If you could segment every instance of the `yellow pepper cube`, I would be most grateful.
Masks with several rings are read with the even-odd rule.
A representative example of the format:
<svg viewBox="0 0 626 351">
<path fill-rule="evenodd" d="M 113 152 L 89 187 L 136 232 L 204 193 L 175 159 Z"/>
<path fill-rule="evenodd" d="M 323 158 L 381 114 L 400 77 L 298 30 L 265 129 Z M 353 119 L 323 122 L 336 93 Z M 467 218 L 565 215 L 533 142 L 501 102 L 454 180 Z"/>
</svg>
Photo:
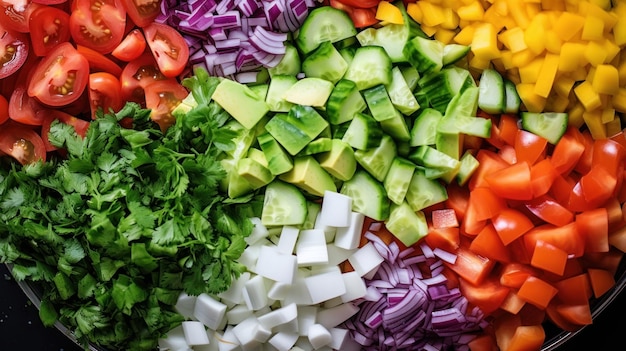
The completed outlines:
<svg viewBox="0 0 626 351">
<path fill-rule="evenodd" d="M 578 9 L 578 13 L 584 16 L 593 16 L 599 18 L 603 22 L 604 30 L 607 31 L 612 29 L 614 25 L 618 22 L 620 17 L 614 12 L 609 10 L 611 6 L 609 8 L 605 8 L 602 6 L 596 3 L 595 4 L 591 1 L 580 1 Z"/>
<path fill-rule="evenodd" d="M 421 9 L 423 15 L 421 24 L 431 27 L 439 25 L 445 21 L 445 16 L 441 6 L 435 4 L 428 1 L 422 1 L 417 2 Z"/>
<path fill-rule="evenodd" d="M 606 57 L 604 62 L 607 63 L 611 62 L 617 58 L 620 53 L 621 50 L 619 46 L 615 44 L 611 39 L 605 38 L 601 43 L 601 44 L 604 48 L 605 54 L 606 52 Z"/>
<path fill-rule="evenodd" d="M 505 0 L 508 8 L 508 13 L 519 27 L 523 29 L 527 28 L 529 24 L 531 19 L 529 18 L 524 6 L 523 2 L 516 0 Z"/>
<path fill-rule="evenodd" d="M 595 67 L 595 71 L 592 82 L 592 86 L 595 91 L 600 94 L 607 94 L 612 95 L 618 92 L 619 86 L 619 74 L 617 69 L 615 66 L 607 64 L 602 64 Z"/>
<path fill-rule="evenodd" d="M 439 28 L 435 33 L 433 38 L 445 44 L 450 44 L 457 33 L 455 31 L 447 29 Z"/>
<path fill-rule="evenodd" d="M 527 49 L 528 47 L 526 44 L 524 37 L 524 31 L 519 27 L 516 27 L 503 31 L 499 36 L 500 41 L 512 52 L 515 53 Z"/>
<path fill-rule="evenodd" d="M 565 41 L 569 41 L 579 36 L 581 31 L 584 26 L 585 22 L 585 17 L 581 16 L 581 15 L 569 12 L 563 12 L 554 24 L 554 29 L 557 34 L 561 39 Z"/>
<path fill-rule="evenodd" d="M 604 49 L 603 45 L 595 41 L 591 41 L 586 44 L 585 52 L 584 53 L 584 57 L 591 65 L 596 66 L 600 64 L 605 63 L 607 58 L 607 53 Z"/>
<path fill-rule="evenodd" d="M 601 118 L 601 123 L 606 124 L 610 122 L 614 119 L 615 119 L 616 113 L 615 109 L 610 107 L 605 107 L 600 110 L 602 111 Z"/>
<path fill-rule="evenodd" d="M 474 35 L 471 44 L 470 44 L 472 52 L 482 60 L 490 60 L 500 56 L 500 51 L 498 47 L 497 37 L 497 33 L 494 26 L 490 23 L 481 23 L 476 26 L 474 30 Z"/>
<path fill-rule="evenodd" d="M 479 21 L 483 20 L 483 18 L 485 11 L 482 4 L 478 1 L 474 1 L 468 5 L 462 6 L 457 9 L 457 13 L 460 19 L 471 21 Z"/>
<path fill-rule="evenodd" d="M 564 42 L 561 48 L 559 63 L 559 71 L 564 72 L 569 72 L 574 71 L 583 65 L 584 58 L 586 46 L 582 43 L 572 42 Z"/>
<path fill-rule="evenodd" d="M 559 36 L 554 32 L 555 31 L 550 29 L 545 32 L 545 45 L 546 51 L 555 54 L 560 54 L 562 46 L 563 46 L 563 42 Z"/>
<path fill-rule="evenodd" d="M 516 67 L 523 67 L 531 62 L 536 56 L 531 50 L 527 49 L 513 54 L 512 57 L 512 64 Z"/>
<path fill-rule="evenodd" d="M 381 1 L 378 5 L 375 16 L 376 19 L 390 23 L 397 24 L 403 24 L 404 22 L 402 13 L 398 7 L 386 1 Z"/>
<path fill-rule="evenodd" d="M 613 107 L 617 111 L 621 113 L 626 113 L 626 88 L 620 87 L 617 93 L 612 96 L 611 103 Z"/>
<path fill-rule="evenodd" d="M 545 40 L 545 34 L 547 26 L 547 16 L 544 14 L 539 14 L 533 18 L 524 32 L 524 36 L 525 42 L 529 49 L 533 51 L 537 55 L 542 53 L 545 49 L 546 45 Z"/>
<path fill-rule="evenodd" d="M 626 45 L 626 21 L 622 20 L 617 22 L 613 28 L 613 32 L 614 40 L 615 44 L 621 47 L 621 46 Z M 614 11 L 620 18 L 626 17 L 626 3 L 620 1 L 615 8 Z"/>
<path fill-rule="evenodd" d="M 547 99 L 538 95 L 534 93 L 534 83 L 521 83 L 516 85 L 518 93 L 522 102 L 526 108 L 530 112 L 540 112 L 544 111 Z"/>
<path fill-rule="evenodd" d="M 423 14 L 420 6 L 416 3 L 409 3 L 406 8 L 406 11 L 409 16 L 414 20 L 419 23 L 421 23 L 423 19 Z"/>
<path fill-rule="evenodd" d="M 595 109 L 601 107 L 602 103 L 599 95 L 593 88 L 590 82 L 584 81 L 574 88 L 575 95 L 578 99 L 583 105 L 588 112 Z"/>
<path fill-rule="evenodd" d="M 597 17 L 592 15 L 585 16 L 585 23 L 582 30 L 581 35 L 581 39 L 590 41 L 593 40 L 602 40 L 604 37 L 604 23 L 601 19 Z"/>
<path fill-rule="evenodd" d="M 533 83 L 537 82 L 544 59 L 544 57 L 540 56 L 535 58 L 527 64 L 519 66 L 519 71 L 520 79 L 522 83 Z"/>
<path fill-rule="evenodd" d="M 555 80 L 553 87 L 554 92 L 561 97 L 569 97 L 571 93 L 573 87 L 576 81 L 568 75 L 559 74 Z"/>
<path fill-rule="evenodd" d="M 464 27 L 458 32 L 454 38 L 454 42 L 455 42 L 462 45 L 470 45 L 472 41 L 474 34 L 474 26 L 470 25 Z"/>
<path fill-rule="evenodd" d="M 560 12 L 565 11 L 565 4 L 564 0 L 543 0 L 542 2 L 542 6 L 544 10 L 554 11 L 558 11 Z"/>
<path fill-rule="evenodd" d="M 545 108 L 546 111 L 559 112 L 566 112 L 567 109 L 570 103 L 570 99 L 566 97 L 562 97 L 555 93 L 552 93 L 547 100 Z"/>
<path fill-rule="evenodd" d="M 622 127 L 620 118 L 616 116 L 612 121 L 605 123 L 606 131 L 608 136 L 610 137 L 616 135 L 621 132 L 622 132 Z"/>
<path fill-rule="evenodd" d="M 445 29 L 452 30 L 456 30 L 459 26 L 459 16 L 455 13 L 453 9 L 449 7 L 444 7 L 443 12 L 444 10 L 444 20 L 440 25 L 440 27 Z"/>
<path fill-rule="evenodd" d="M 544 58 L 540 69 L 538 78 L 535 85 L 534 93 L 540 96 L 547 98 L 551 91 L 558 69 L 559 59 L 559 55 L 547 53 Z"/>
<path fill-rule="evenodd" d="M 509 70 L 514 68 L 513 61 L 512 62 L 513 53 L 509 50 L 501 50 L 501 55 L 499 59 L 502 64 L 503 69 L 505 70 Z"/>
<path fill-rule="evenodd" d="M 599 139 L 603 139 L 607 137 L 606 126 L 602 123 L 601 119 L 602 115 L 601 108 L 597 108 L 593 110 L 586 110 L 583 114 L 583 119 L 593 139 L 597 140 Z"/>
<path fill-rule="evenodd" d="M 584 106 L 578 101 L 572 104 L 571 104 L 568 110 L 568 125 L 573 126 L 577 128 L 581 128 L 584 124 L 583 114 L 585 110 Z"/>
</svg>

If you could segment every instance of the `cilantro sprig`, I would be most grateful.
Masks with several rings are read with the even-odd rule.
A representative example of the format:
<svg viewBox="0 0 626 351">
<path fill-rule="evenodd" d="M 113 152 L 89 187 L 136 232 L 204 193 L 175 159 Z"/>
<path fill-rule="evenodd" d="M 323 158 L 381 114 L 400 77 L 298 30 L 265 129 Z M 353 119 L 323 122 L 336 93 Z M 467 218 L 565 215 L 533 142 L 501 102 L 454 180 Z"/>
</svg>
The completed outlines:
<svg viewBox="0 0 626 351">
<path fill-rule="evenodd" d="M 91 343 L 113 350 L 150 350 L 156 348 L 158 338 L 182 321 L 182 317 L 174 311 L 173 306 L 182 290 L 192 295 L 204 293 L 216 294 L 226 289 L 246 268 L 236 261 L 246 247 L 245 239 L 254 227 L 248 218 L 259 214 L 261 200 L 252 195 L 237 199 L 228 198 L 221 187 L 226 176 L 219 160 L 224 154 L 234 149 L 237 132 L 228 127 L 229 115 L 209 98 L 220 80 L 197 70 L 194 76 L 183 81 L 198 103 L 163 134 L 157 125 L 150 120 L 150 111 L 130 102 L 117 113 L 101 114 L 91 124 L 86 136 L 82 138 L 67 124 L 53 123 L 50 130 L 50 143 L 66 150 L 66 157 L 24 166 L 6 162 L 0 166 L 0 262 L 11 264 L 16 278 L 37 283 L 43 297 L 39 315 L 47 326 L 58 320 L 71 329 L 86 348 Z M 126 118 L 133 119 L 133 129 L 121 128 L 119 121 Z"/>
</svg>

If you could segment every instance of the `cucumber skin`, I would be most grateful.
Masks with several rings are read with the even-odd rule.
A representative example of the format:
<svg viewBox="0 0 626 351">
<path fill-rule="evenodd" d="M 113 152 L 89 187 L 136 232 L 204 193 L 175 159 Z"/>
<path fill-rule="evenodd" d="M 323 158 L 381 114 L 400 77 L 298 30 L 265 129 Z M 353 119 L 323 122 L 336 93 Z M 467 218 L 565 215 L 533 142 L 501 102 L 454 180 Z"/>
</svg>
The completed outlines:
<svg viewBox="0 0 626 351">
<path fill-rule="evenodd" d="M 357 31 L 347 13 L 341 10 L 328 6 L 315 8 L 311 11 L 302 25 L 296 40 L 296 45 L 305 56 L 314 50 L 324 41 L 337 42 L 355 35 L 356 37 Z M 322 37 L 322 29 L 329 26 L 335 27 L 340 26 L 340 31 L 331 37 Z"/>
</svg>

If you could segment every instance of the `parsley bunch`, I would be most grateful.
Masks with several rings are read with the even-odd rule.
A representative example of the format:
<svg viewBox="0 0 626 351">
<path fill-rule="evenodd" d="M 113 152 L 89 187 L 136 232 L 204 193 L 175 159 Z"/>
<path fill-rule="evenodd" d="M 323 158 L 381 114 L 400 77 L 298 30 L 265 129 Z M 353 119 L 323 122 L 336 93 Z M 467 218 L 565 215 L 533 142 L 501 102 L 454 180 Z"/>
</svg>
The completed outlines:
<svg viewBox="0 0 626 351">
<path fill-rule="evenodd" d="M 237 132 L 225 126 L 230 116 L 209 98 L 219 81 L 202 70 L 184 81 L 198 104 L 164 134 L 150 119 L 150 111 L 130 102 L 118 113 L 102 114 L 92 122 L 85 138 L 78 137 L 72 127 L 58 122 L 51 126 L 50 141 L 66 151 L 66 157 L 24 166 L 6 161 L 0 167 L 0 262 L 10 263 L 16 279 L 34 282 L 42 293 L 40 316 L 47 326 L 58 320 L 73 331 L 85 348 L 91 343 L 112 350 L 150 350 L 156 348 L 158 338 L 183 320 L 172 308 L 182 290 L 191 295 L 224 292 L 245 267 L 236 262 L 246 246 L 245 239 L 254 227 L 248 218 L 258 216 L 263 201 L 253 195 L 237 199 L 228 199 L 221 187 L 226 176 L 219 160 L 236 146 L 233 141 Z M 135 127 L 126 130 L 118 122 L 125 118 L 132 118 Z"/>
</svg>

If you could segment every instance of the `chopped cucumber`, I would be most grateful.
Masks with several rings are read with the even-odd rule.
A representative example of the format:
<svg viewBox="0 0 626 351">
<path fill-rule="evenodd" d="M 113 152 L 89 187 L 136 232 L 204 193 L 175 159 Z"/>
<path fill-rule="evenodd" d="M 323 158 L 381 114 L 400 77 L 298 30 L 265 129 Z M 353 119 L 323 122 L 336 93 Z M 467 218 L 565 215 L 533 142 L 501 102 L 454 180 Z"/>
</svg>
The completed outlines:
<svg viewBox="0 0 626 351">
<path fill-rule="evenodd" d="M 411 132 L 410 146 L 415 147 L 422 145 L 431 145 L 435 144 L 437 130 L 437 126 L 442 117 L 442 113 L 435 109 L 431 108 L 423 108 L 415 120 Z"/>
<path fill-rule="evenodd" d="M 261 217 L 262 225 L 269 226 L 302 225 L 305 221 L 307 217 L 307 203 L 306 199 L 300 190 L 295 186 L 278 180 L 274 180 L 265 187 L 264 202 Z"/>
<path fill-rule="evenodd" d="M 398 141 L 407 142 L 410 140 L 410 132 L 405 116 L 398 111 L 394 109 L 394 114 L 392 118 L 389 118 L 379 122 L 382 130 L 393 138 Z"/>
<path fill-rule="evenodd" d="M 390 201 L 382 184 L 372 177 L 370 174 L 363 170 L 357 170 L 351 179 L 345 181 L 341 187 L 339 192 L 352 198 L 353 210 L 373 219 L 381 221 L 387 219 L 389 215 L 390 205 Z"/>
<path fill-rule="evenodd" d="M 301 61 L 300 56 L 297 49 L 294 45 L 287 41 L 284 45 L 285 45 L 285 52 L 283 56 L 277 65 L 268 69 L 268 72 L 271 78 L 277 75 L 291 75 L 295 77 L 301 70 Z"/>
<path fill-rule="evenodd" d="M 382 139 L 383 133 L 379 125 L 374 118 L 366 114 L 360 113 L 353 118 L 343 136 L 342 140 L 352 146 L 353 148 L 363 150 L 369 149 L 379 145 Z"/>
<path fill-rule="evenodd" d="M 411 179 L 409 187 L 406 194 L 406 198 L 407 202 L 414 211 L 419 211 L 425 208 L 445 201 L 448 197 L 447 191 L 444 185 L 437 180 L 427 178 L 423 171 L 416 169 Z"/>
<path fill-rule="evenodd" d="M 448 106 L 454 97 L 463 92 L 468 88 L 472 87 L 476 87 L 476 83 L 468 70 L 454 66 L 450 66 L 436 72 L 432 72 L 422 75 L 418 83 L 422 92 L 426 94 L 430 106 L 436 109 L 442 113 L 445 113 Z"/>
<path fill-rule="evenodd" d="M 331 82 L 334 84 L 338 82 L 343 76 L 347 70 L 348 64 L 335 47 L 329 41 L 325 41 L 307 57 L 304 60 L 302 64 L 302 69 L 307 77 L 311 77 L 320 78 Z"/>
<path fill-rule="evenodd" d="M 293 163 L 291 157 L 271 134 L 266 132 L 257 137 L 258 142 L 261 149 L 265 155 L 268 164 L 268 168 L 272 174 L 277 175 L 287 172 L 293 168 Z"/>
<path fill-rule="evenodd" d="M 411 246 L 427 235 L 429 230 L 427 221 L 424 212 L 420 211 L 414 211 L 407 202 L 403 202 L 400 204 L 392 204 L 391 207 L 389 218 L 385 223 L 388 230 L 399 240 L 406 246 Z"/>
<path fill-rule="evenodd" d="M 467 56 L 470 51 L 470 46 L 452 43 L 448 43 L 443 48 L 443 55 L 442 62 L 444 66 L 450 65 L 456 63 L 463 58 Z"/>
<path fill-rule="evenodd" d="M 406 159 L 399 157 L 395 157 L 392 162 L 388 172 L 383 182 L 384 187 L 390 200 L 394 203 L 400 205 L 404 200 L 409 187 L 410 181 L 416 168 L 414 163 Z"/>
<path fill-rule="evenodd" d="M 444 44 L 437 40 L 416 36 L 407 42 L 403 49 L 403 55 L 407 58 L 408 62 L 416 68 L 420 74 L 423 74 L 431 72 L 437 72 L 441 70 L 443 66 L 443 52 Z"/>
<path fill-rule="evenodd" d="M 309 14 L 303 23 L 298 33 L 296 40 L 297 45 L 301 52 L 306 55 L 313 51 L 322 43 L 326 41 L 333 43 L 355 36 L 358 33 L 352 21 L 346 12 L 329 6 L 314 8 Z"/>
<path fill-rule="evenodd" d="M 268 90 L 266 95 L 265 100 L 269 107 L 270 111 L 275 112 L 288 112 L 293 105 L 293 103 L 286 101 L 284 97 L 285 92 L 297 82 L 297 78 L 295 76 L 289 75 L 278 74 L 273 76 L 269 84 Z"/>
<path fill-rule="evenodd" d="M 382 182 L 385 178 L 393 160 L 397 156 L 397 151 L 395 143 L 389 135 L 384 134 L 380 143 L 377 147 L 365 150 L 355 150 L 354 154 L 357 161 L 363 169 L 367 170 L 371 175 L 379 181 Z"/>
<path fill-rule="evenodd" d="M 388 94 L 386 87 L 380 84 L 362 91 L 370 113 L 375 120 L 382 121 L 394 117 L 396 110 Z"/>
<path fill-rule="evenodd" d="M 421 107 L 413 94 L 412 90 L 407 83 L 399 67 L 396 66 L 392 68 L 392 78 L 391 83 L 386 86 L 388 95 L 396 109 L 406 115 L 411 115 Z"/>
<path fill-rule="evenodd" d="M 344 78 L 355 82 L 359 90 L 364 90 L 380 84 L 386 85 L 391 82 L 391 75 L 392 63 L 384 48 L 377 46 L 364 46 L 356 49 L 354 57 L 349 65 Z"/>
<path fill-rule="evenodd" d="M 341 79 L 335 86 L 331 93 L 327 102 L 326 109 L 329 123 L 336 125 L 351 121 L 357 113 L 363 112 L 367 107 L 366 103 L 354 82 L 346 79 Z"/>
<path fill-rule="evenodd" d="M 490 114 L 499 114 L 504 111 L 506 102 L 504 82 L 503 78 L 499 72 L 492 68 L 487 68 L 481 73 L 479 83 L 478 108 Z"/>
<path fill-rule="evenodd" d="M 328 123 L 313 107 L 300 105 L 294 105 L 288 113 L 277 113 L 269 120 L 265 126 L 266 130 L 292 155 L 295 155 L 305 148 L 307 144 L 316 138 L 328 127 Z"/>
<path fill-rule="evenodd" d="M 516 114 L 520 112 L 521 100 L 515 84 L 510 80 L 504 77 L 505 101 L 504 113 L 514 113 Z"/>
<path fill-rule="evenodd" d="M 521 114 L 521 125 L 523 129 L 545 138 L 550 144 L 556 144 L 567 130 L 568 124 L 568 114 L 564 112 L 548 112 L 536 113 L 523 111 Z"/>
</svg>

